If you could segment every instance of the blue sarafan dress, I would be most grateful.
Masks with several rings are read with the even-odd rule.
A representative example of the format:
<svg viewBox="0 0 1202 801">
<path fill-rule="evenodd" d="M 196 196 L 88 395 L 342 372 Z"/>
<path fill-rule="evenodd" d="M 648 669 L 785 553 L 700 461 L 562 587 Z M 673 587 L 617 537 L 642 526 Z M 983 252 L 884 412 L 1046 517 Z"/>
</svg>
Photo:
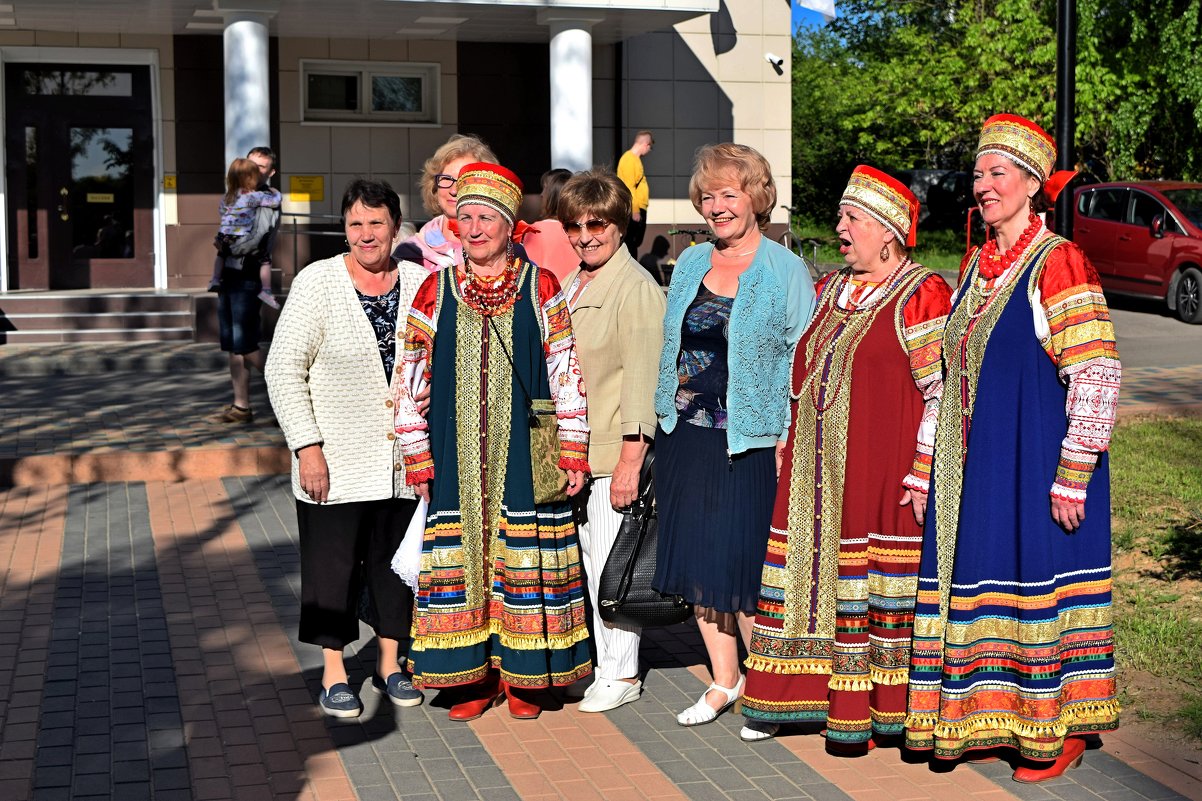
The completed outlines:
<svg viewBox="0 0 1202 801">
<path fill-rule="evenodd" d="M 937 757 L 954 758 L 970 750 L 1008 745 L 1033 760 L 1059 757 L 1066 736 L 1112 730 L 1118 726 L 1111 609 L 1110 489 L 1107 453 L 1099 453 L 1090 478 L 1087 463 L 1076 473 L 1088 482 L 1084 521 L 1077 531 L 1067 534 L 1050 516 L 1049 486 L 1064 486 L 1067 468 L 1061 443 L 1071 441 L 1083 415 L 1066 414 L 1066 406 L 1091 402 L 1108 439 L 1118 381 L 1118 364 L 1109 317 L 1092 268 L 1076 246 L 1046 232 L 988 295 L 977 277 L 979 254 L 969 259 L 946 329 L 943 349 L 946 373 L 938 426 L 915 619 L 906 736 L 909 748 L 932 749 Z M 1102 382 L 1074 393 L 1064 365 L 1075 358 L 1078 364 L 1105 364 Z M 1050 329 L 1037 337 L 1034 310 L 1044 311 Z"/>
<path fill-rule="evenodd" d="M 587 430 L 583 389 L 567 309 L 554 277 L 531 264 L 519 262 L 516 297 L 508 309 L 489 316 L 466 301 L 461 288 L 470 277 L 452 267 L 430 275 L 417 293 L 407 327 L 403 390 L 398 397 L 397 427 L 411 482 L 433 478 L 419 574 L 411 660 L 416 684 L 437 689 L 485 680 L 490 669 L 499 669 L 502 681 L 520 689 L 569 684 L 591 672 L 580 551 L 569 502 L 534 504 L 527 397 L 555 399 L 563 469 L 587 470 Z M 411 399 L 430 379 L 430 422 L 422 418 Z"/>
</svg>

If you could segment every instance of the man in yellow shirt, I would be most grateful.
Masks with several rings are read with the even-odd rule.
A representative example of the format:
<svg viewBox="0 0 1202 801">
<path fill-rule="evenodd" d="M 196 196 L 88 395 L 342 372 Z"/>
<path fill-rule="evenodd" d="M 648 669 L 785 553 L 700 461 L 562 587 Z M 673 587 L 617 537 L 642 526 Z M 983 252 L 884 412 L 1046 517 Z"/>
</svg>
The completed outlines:
<svg viewBox="0 0 1202 801">
<path fill-rule="evenodd" d="M 647 209 L 649 204 L 649 189 L 641 159 L 652 150 L 654 143 L 652 132 L 645 130 L 641 130 L 636 133 L 632 147 L 620 157 L 617 168 L 617 176 L 629 189 L 632 197 L 631 216 L 623 241 L 633 257 L 638 258 L 638 249 L 643 240 L 646 228 Z"/>
</svg>

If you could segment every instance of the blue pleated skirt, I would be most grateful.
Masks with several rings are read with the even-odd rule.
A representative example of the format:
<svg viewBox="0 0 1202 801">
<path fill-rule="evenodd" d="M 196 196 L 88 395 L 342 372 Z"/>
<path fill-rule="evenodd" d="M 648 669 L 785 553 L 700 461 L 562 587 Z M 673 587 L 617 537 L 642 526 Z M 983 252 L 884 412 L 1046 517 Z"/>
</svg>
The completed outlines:
<svg viewBox="0 0 1202 801">
<path fill-rule="evenodd" d="M 655 440 L 656 464 L 655 475 L 659 525 L 656 575 L 652 585 L 661 592 L 678 594 L 695 604 L 721 611 L 755 613 L 776 488 L 774 448 L 756 449 L 728 458 L 726 431 L 693 425 L 681 420 L 670 435 L 658 428 Z"/>
</svg>

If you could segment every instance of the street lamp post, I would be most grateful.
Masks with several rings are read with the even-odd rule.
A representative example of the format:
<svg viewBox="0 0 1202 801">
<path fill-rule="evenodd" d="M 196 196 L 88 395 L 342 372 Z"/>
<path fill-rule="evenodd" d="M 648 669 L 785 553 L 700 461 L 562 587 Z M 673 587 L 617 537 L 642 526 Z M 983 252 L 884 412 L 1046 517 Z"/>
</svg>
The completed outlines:
<svg viewBox="0 0 1202 801">
<path fill-rule="evenodd" d="M 1075 0 L 1057 0 L 1057 76 L 1055 121 L 1057 154 L 1056 170 L 1074 169 L 1075 164 L 1075 81 L 1077 16 Z M 1057 232 L 1063 236 L 1072 238 L 1072 192 L 1066 188 L 1057 201 L 1055 218 Z"/>
</svg>

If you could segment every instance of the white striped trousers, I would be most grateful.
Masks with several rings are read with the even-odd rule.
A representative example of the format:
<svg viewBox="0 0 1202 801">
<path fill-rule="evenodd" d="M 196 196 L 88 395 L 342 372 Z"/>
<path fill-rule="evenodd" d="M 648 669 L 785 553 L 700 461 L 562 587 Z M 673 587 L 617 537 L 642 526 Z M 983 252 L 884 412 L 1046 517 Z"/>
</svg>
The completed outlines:
<svg viewBox="0 0 1202 801">
<path fill-rule="evenodd" d="M 601 679 L 616 680 L 638 676 L 638 657 L 641 629 L 604 622 L 597 613 L 599 588 L 602 571 L 621 526 L 623 516 L 610 505 L 610 476 L 594 479 L 585 492 L 585 503 L 576 505 L 579 537 L 586 574 L 589 597 L 594 610 L 592 631 L 597 651 L 596 676 Z"/>
</svg>

